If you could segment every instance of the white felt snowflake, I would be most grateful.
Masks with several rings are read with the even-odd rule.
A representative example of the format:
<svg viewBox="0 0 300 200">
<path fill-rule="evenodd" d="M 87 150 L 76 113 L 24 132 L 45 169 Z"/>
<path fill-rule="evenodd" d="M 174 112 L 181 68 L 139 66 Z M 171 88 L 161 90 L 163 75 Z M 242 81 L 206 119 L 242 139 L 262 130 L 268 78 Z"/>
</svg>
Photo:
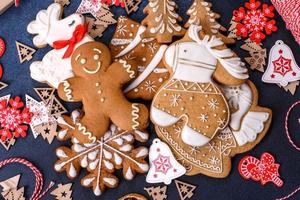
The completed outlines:
<svg viewBox="0 0 300 200">
<path fill-rule="evenodd" d="M 178 94 L 173 94 L 170 99 L 171 106 L 175 107 L 178 106 L 180 101 L 182 101 L 182 99 L 180 95 Z"/>
</svg>

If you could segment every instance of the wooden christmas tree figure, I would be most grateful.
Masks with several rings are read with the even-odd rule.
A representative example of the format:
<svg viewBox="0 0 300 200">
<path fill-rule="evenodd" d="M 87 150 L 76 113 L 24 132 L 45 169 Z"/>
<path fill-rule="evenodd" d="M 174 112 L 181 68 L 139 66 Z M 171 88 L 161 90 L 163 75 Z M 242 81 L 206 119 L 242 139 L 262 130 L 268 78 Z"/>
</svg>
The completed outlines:
<svg viewBox="0 0 300 200">
<path fill-rule="evenodd" d="M 23 63 L 25 61 L 29 61 L 31 60 L 33 55 L 36 51 L 36 50 L 28 46 L 16 41 L 16 45 L 19 57 L 20 63 Z"/>
<path fill-rule="evenodd" d="M 113 17 L 114 17 L 113 13 L 111 12 L 107 5 L 103 4 L 99 10 L 96 14 L 96 19 L 95 24 L 105 26 L 103 27 L 108 27 L 109 25 L 114 24 L 117 22 Z"/>
<path fill-rule="evenodd" d="M 249 64 L 251 69 L 253 70 L 255 69 L 261 72 L 264 72 L 264 66 L 266 65 L 266 61 L 267 55 L 266 49 L 262 49 L 262 50 L 255 52 L 250 52 L 251 57 L 246 57 L 245 59 L 248 64 Z"/>
<path fill-rule="evenodd" d="M 142 36 L 146 38 L 156 38 L 159 43 L 171 43 L 173 36 L 183 36 L 186 30 L 177 23 L 182 20 L 180 16 L 175 12 L 177 5 L 173 0 L 149 0 L 149 4 L 145 8 L 143 12 L 149 15 L 142 21 L 142 25 L 148 27 L 142 35 Z"/>
<path fill-rule="evenodd" d="M 55 89 L 53 88 L 34 88 L 35 91 L 42 100 L 47 104 L 49 101 L 50 100 L 51 100 L 55 91 Z"/>
<path fill-rule="evenodd" d="M 131 14 L 132 12 L 136 12 L 138 9 L 138 7 L 141 2 L 141 0 L 124 0 L 125 5 L 125 9 L 127 13 L 127 14 Z"/>
<path fill-rule="evenodd" d="M 72 200 L 72 193 L 71 186 L 72 188 L 72 183 L 68 183 L 70 184 L 64 184 L 66 185 L 59 184 L 57 188 L 51 192 L 51 195 L 55 196 L 55 199 L 58 200 Z"/>
<path fill-rule="evenodd" d="M 217 13 L 216 13 L 211 10 L 212 4 L 207 2 L 203 0 L 194 0 L 194 2 L 188 10 L 187 13 L 190 17 L 188 21 L 185 25 L 185 28 L 188 28 L 191 24 L 201 26 L 206 34 L 211 35 L 215 35 L 223 40 L 224 43 L 229 44 L 233 43 L 236 41 L 234 39 L 226 37 L 221 32 L 227 31 L 226 30 L 226 28 L 219 24 L 217 21 L 221 16 Z"/>
<path fill-rule="evenodd" d="M 180 196 L 180 200 L 184 200 L 188 198 L 191 198 L 194 194 L 193 192 L 196 188 L 196 186 L 186 183 L 181 181 L 175 180 L 175 182 L 178 192 Z"/>
<path fill-rule="evenodd" d="M 166 194 L 167 190 L 167 186 L 162 187 L 160 186 L 156 187 L 143 188 L 145 189 L 148 194 L 148 195 L 152 197 L 153 200 L 167 200 L 167 196 Z"/>
</svg>

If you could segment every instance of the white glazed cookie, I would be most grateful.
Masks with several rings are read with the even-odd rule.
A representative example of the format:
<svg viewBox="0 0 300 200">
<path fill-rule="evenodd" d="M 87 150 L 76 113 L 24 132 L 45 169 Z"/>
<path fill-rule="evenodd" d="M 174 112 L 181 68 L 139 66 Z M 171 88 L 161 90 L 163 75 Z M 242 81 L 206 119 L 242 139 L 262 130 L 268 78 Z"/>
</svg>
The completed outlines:
<svg viewBox="0 0 300 200">
<path fill-rule="evenodd" d="M 162 61 L 163 56 L 168 45 L 163 45 L 159 44 L 155 38 L 142 38 L 141 35 L 145 32 L 146 28 L 138 23 L 128 18 L 121 16 L 118 20 L 117 28 L 111 42 L 110 47 L 112 54 L 115 59 L 134 60 L 138 66 L 138 73 L 136 78 L 129 84 L 123 89 L 127 97 L 131 99 L 136 99 L 140 98 L 146 100 L 152 100 L 155 94 L 163 83 L 169 78 L 169 72 L 165 65 Z"/>
<path fill-rule="evenodd" d="M 35 46 L 40 48 L 45 47 L 47 44 L 53 47 L 55 41 L 62 41 L 71 39 L 76 29 L 79 25 L 84 25 L 85 21 L 84 17 L 79 14 L 73 14 L 66 18 L 61 19 L 63 9 L 61 5 L 57 3 L 53 3 L 45 10 L 39 11 L 36 17 L 36 20 L 31 22 L 30 23 L 27 28 L 28 32 L 34 35 L 33 42 Z M 42 61 L 37 61 L 32 63 L 30 67 L 31 77 L 35 80 L 39 82 L 46 82 L 53 87 L 57 88 L 60 82 L 66 79 L 74 76 L 71 68 L 71 64 L 70 57 L 63 59 L 63 57 L 68 48 L 67 46 L 58 50 L 54 49 L 48 52 L 44 57 Z M 93 40 L 88 34 L 85 34 L 83 38 L 75 44 L 75 49 L 80 45 Z"/>
<path fill-rule="evenodd" d="M 173 73 L 169 81 L 163 85 L 154 98 L 151 109 L 151 119 L 154 124 L 165 127 L 174 125 L 183 118 L 187 119 L 182 131 L 181 138 L 187 144 L 193 146 L 202 146 L 208 143 L 218 132 L 226 127 L 230 118 L 230 111 L 225 98 L 220 90 L 213 80 L 217 75 L 216 71 L 221 67 L 228 75 L 229 79 L 245 81 L 248 77 L 247 70 L 239 58 L 235 57 L 233 52 L 225 47 L 223 41 L 213 36 L 203 35 L 199 35 L 201 28 L 200 26 L 191 25 L 185 38 L 171 45 L 165 52 L 164 60 L 168 67 L 173 68 Z M 222 72 L 222 76 L 217 80 L 228 81 Z"/>
</svg>

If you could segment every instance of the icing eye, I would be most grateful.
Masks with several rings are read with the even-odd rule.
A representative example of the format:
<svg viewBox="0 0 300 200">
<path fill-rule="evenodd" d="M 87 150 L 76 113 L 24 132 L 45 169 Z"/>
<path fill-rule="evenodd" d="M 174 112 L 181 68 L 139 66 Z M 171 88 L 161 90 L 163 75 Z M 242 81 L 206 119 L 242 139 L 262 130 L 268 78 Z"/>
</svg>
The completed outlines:
<svg viewBox="0 0 300 200">
<path fill-rule="evenodd" d="M 187 50 L 184 50 L 184 53 L 187 53 Z"/>
<path fill-rule="evenodd" d="M 69 25 L 70 27 L 74 25 L 75 24 L 75 20 L 73 20 Z"/>
<path fill-rule="evenodd" d="M 81 64 L 86 64 L 87 60 L 88 59 L 82 58 L 80 61 Z"/>
<path fill-rule="evenodd" d="M 93 60 L 99 60 L 100 56 L 97 54 L 95 54 L 93 58 L 95 59 Z"/>
</svg>

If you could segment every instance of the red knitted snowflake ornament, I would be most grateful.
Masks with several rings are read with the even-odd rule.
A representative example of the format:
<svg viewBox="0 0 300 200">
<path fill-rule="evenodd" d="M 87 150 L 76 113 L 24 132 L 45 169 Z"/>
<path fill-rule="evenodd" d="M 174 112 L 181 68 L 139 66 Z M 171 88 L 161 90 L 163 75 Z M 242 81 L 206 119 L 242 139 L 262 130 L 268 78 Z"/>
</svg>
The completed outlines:
<svg viewBox="0 0 300 200">
<path fill-rule="evenodd" d="M 15 99 L 10 99 L 8 104 L 6 100 L 2 100 L 0 103 L 0 136 L 2 141 L 7 141 L 5 140 L 10 139 L 13 137 L 19 138 L 20 137 L 26 137 L 27 133 L 28 127 L 26 124 L 30 123 L 32 115 L 33 115 L 29 110 L 28 108 L 24 108 L 24 104 L 21 100 L 21 98 L 17 96 Z"/>
<path fill-rule="evenodd" d="M 270 35 L 278 29 L 276 25 L 276 21 L 273 20 L 274 16 L 274 6 L 268 6 L 267 4 L 263 4 L 259 1 L 251 0 L 245 3 L 245 7 L 241 7 L 233 12 L 234 19 L 237 23 L 236 27 L 237 31 L 236 35 L 245 38 L 250 37 L 251 40 L 259 44 L 263 40 L 266 38 L 266 34 Z M 261 10 L 261 5 L 263 6 Z"/>
</svg>

